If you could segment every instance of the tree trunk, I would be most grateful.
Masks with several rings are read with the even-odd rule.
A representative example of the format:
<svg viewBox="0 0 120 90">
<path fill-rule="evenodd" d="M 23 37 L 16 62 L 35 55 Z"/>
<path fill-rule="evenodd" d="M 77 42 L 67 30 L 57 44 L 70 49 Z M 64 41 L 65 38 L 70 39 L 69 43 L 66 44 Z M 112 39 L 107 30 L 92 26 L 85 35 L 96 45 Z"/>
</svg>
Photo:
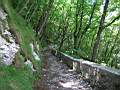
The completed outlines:
<svg viewBox="0 0 120 90">
<path fill-rule="evenodd" d="M 25 8 L 29 3 L 31 1 L 27 0 L 23 7 L 22 8 L 18 13 L 21 14 Z"/>
<path fill-rule="evenodd" d="M 78 41 L 78 46 L 80 46 L 81 42 L 81 41 L 83 37 L 86 33 L 90 27 L 92 20 L 95 9 L 97 3 L 96 0 L 93 4 L 93 6 L 90 17 L 89 21 L 85 28 L 81 34 L 81 35 Z"/>
<path fill-rule="evenodd" d="M 76 50 L 78 47 L 77 48 L 78 44 L 78 40 L 80 36 L 80 34 L 82 27 L 83 21 L 83 17 L 84 11 L 83 13 L 84 7 L 84 0 L 82 0 L 82 2 L 79 7 L 79 2 L 80 4 L 79 0 L 77 0 L 76 14 L 76 28 L 74 32 L 74 54 L 76 54 Z M 80 13 L 80 17 L 79 24 L 78 26 L 78 17 Z M 80 12 L 81 10 L 81 14 Z M 79 12 L 79 10 L 80 10 L 80 11 Z"/>
<path fill-rule="evenodd" d="M 40 38 L 43 32 L 43 29 L 47 22 L 49 15 L 51 9 L 53 4 L 54 0 L 49 0 L 49 2 L 47 8 L 43 10 L 43 13 L 39 20 L 39 21 L 35 30 L 36 30 L 36 34 L 39 35 Z"/>
<path fill-rule="evenodd" d="M 120 31 L 120 30 L 119 30 L 116 36 L 112 46 L 108 55 L 109 59 L 107 60 L 109 61 L 111 57 L 116 46 L 116 43 L 119 37 Z"/>
<path fill-rule="evenodd" d="M 103 31 L 105 18 L 106 15 L 109 2 L 109 0 L 105 0 L 105 3 L 103 13 L 101 17 L 100 24 L 99 25 L 99 29 L 97 33 L 97 35 L 93 48 L 91 60 L 94 62 L 96 61 L 97 53 L 100 41 L 101 35 Z"/>
<path fill-rule="evenodd" d="M 62 37 L 60 43 L 59 50 L 60 52 L 62 47 L 64 43 L 64 41 L 67 39 L 65 37 L 67 33 L 68 27 L 68 22 L 69 21 L 65 20 L 65 25 L 62 32 Z"/>
</svg>

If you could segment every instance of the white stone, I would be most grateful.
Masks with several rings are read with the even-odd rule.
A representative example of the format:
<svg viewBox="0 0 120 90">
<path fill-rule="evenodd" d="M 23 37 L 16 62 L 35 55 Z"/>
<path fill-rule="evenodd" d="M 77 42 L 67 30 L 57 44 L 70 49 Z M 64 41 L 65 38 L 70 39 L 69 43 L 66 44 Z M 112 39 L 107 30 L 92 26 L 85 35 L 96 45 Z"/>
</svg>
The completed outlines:
<svg viewBox="0 0 120 90">
<path fill-rule="evenodd" d="M 6 15 L 0 7 L 0 30 L 2 31 L 0 31 L 2 34 L 3 35 L 1 36 L 0 34 L 0 63 L 7 65 L 11 65 L 15 57 L 15 55 L 18 51 L 19 49 L 19 45 L 15 43 L 15 39 L 13 38 L 11 33 L 9 32 L 9 28 L 8 23 L 6 19 L 6 17 L 7 13 Z M 9 42 L 4 38 L 2 36 L 8 37 L 6 38 L 8 38 L 10 42 Z"/>
<path fill-rule="evenodd" d="M 38 54 L 34 51 L 34 47 L 32 43 L 30 43 L 30 44 L 32 51 L 32 55 L 34 56 L 35 60 L 40 61 L 40 58 Z"/>
<path fill-rule="evenodd" d="M 29 60 L 28 59 L 25 63 L 26 66 L 27 64 L 29 68 L 30 67 L 32 71 L 36 71 L 33 67 L 33 65 L 31 61 Z"/>
<path fill-rule="evenodd" d="M 0 7 L 0 19 L 5 20 L 7 15 L 7 13 L 6 15 Z"/>
</svg>

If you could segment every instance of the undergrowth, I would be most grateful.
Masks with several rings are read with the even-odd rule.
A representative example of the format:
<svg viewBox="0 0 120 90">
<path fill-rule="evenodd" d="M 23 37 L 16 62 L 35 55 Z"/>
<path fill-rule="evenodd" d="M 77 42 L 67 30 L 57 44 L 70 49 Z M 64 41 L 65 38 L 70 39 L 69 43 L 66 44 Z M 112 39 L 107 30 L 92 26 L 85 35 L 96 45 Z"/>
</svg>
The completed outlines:
<svg viewBox="0 0 120 90">
<path fill-rule="evenodd" d="M 32 90 L 33 84 L 34 79 L 35 81 L 35 77 L 29 68 L 25 67 L 20 69 L 17 69 L 13 66 L 0 66 L 0 90 Z"/>
<path fill-rule="evenodd" d="M 21 63 L 22 67 L 18 68 L 17 68 L 14 66 L 0 66 L 0 90 L 32 90 L 34 81 L 38 78 L 39 75 L 40 77 L 41 64 L 42 66 L 41 61 L 36 61 L 32 54 L 32 49 L 31 51 L 30 43 L 33 43 L 34 41 L 38 41 L 39 45 L 40 45 L 39 39 L 36 38 L 33 30 L 30 25 L 27 24 L 23 18 L 19 15 L 17 13 L 13 8 L 11 5 L 10 0 L 0 0 L 0 6 L 2 6 L 6 11 L 8 15 L 8 20 L 10 28 L 11 31 L 12 29 L 13 35 L 14 33 L 17 38 L 17 42 L 21 45 L 20 46 L 19 54 L 17 54 L 17 58 L 20 63 Z M 24 61 L 23 61 L 25 58 L 31 60 L 34 66 L 37 70 L 34 74 L 31 70 L 31 69 L 24 65 Z"/>
</svg>

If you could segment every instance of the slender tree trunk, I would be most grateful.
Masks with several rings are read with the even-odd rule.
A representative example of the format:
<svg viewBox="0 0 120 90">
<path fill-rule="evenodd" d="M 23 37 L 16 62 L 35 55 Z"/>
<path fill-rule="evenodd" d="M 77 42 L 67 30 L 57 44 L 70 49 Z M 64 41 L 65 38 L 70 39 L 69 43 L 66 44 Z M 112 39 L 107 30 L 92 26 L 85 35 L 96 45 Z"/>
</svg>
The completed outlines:
<svg viewBox="0 0 120 90">
<path fill-rule="evenodd" d="M 76 49 L 77 37 L 78 24 L 78 19 L 80 7 L 79 9 L 79 0 L 77 0 L 77 1 L 76 14 L 76 18 L 75 16 L 76 20 L 75 18 L 76 22 L 75 21 L 76 25 L 74 33 L 74 49 Z"/>
<path fill-rule="evenodd" d="M 29 0 L 27 0 L 23 7 L 22 8 L 18 13 L 21 14 L 25 8 L 29 3 Z"/>
<path fill-rule="evenodd" d="M 84 0 L 82 0 L 82 2 L 79 7 L 79 2 L 80 4 L 79 0 L 77 0 L 76 14 L 76 30 L 74 32 L 74 54 L 76 54 L 76 50 L 78 47 L 77 48 L 78 44 L 78 40 L 80 36 L 80 34 L 82 27 L 83 17 L 84 11 L 83 13 L 84 9 Z M 78 17 L 80 16 L 79 25 L 78 24 Z M 81 14 L 80 12 L 81 10 Z M 79 12 L 79 10 L 80 10 L 80 11 Z M 79 15 L 79 14 L 80 14 L 80 15 Z"/>
<path fill-rule="evenodd" d="M 97 53 L 100 41 L 101 35 L 103 31 L 104 24 L 105 18 L 106 15 L 109 2 L 109 0 L 105 0 L 105 3 L 103 12 L 100 22 L 99 29 L 97 33 L 97 35 L 93 48 L 91 60 L 94 62 L 96 61 Z"/>
<path fill-rule="evenodd" d="M 19 9 L 21 5 L 21 4 L 23 1 L 24 0 L 19 0 L 15 9 L 17 10 L 15 11 L 19 11 Z"/>
<path fill-rule="evenodd" d="M 109 57 L 108 61 L 109 61 L 111 57 L 116 46 L 116 43 L 119 37 L 120 31 L 120 30 L 119 30 L 116 36 L 112 46 L 110 51 L 107 57 Z"/>
<path fill-rule="evenodd" d="M 81 33 L 83 23 L 83 19 L 84 15 L 83 16 L 84 12 L 84 0 L 82 0 L 81 8 L 80 21 L 79 19 L 80 24 L 76 35 L 77 37 L 77 41 L 76 46 L 78 46 L 79 38 L 81 36 L 80 32 Z"/>
<path fill-rule="evenodd" d="M 26 22 L 27 20 L 31 15 L 29 14 L 33 11 L 30 11 L 34 8 L 35 4 L 34 1 L 30 6 L 26 13 L 25 18 Z"/>
<path fill-rule="evenodd" d="M 68 27 L 68 21 L 66 17 L 64 24 L 65 24 L 62 32 L 62 36 L 59 48 L 59 52 L 60 51 L 63 45 L 66 38 L 65 37 L 67 33 Z"/>
<path fill-rule="evenodd" d="M 86 33 L 90 27 L 92 20 L 95 9 L 97 3 L 96 0 L 93 4 L 93 7 L 91 13 L 90 18 L 88 23 L 84 29 L 78 41 L 78 46 L 80 46 L 81 42 L 81 41 L 83 37 Z"/>
<path fill-rule="evenodd" d="M 60 22 L 58 29 L 57 28 L 58 33 L 55 39 L 53 40 L 56 41 L 60 38 L 61 34 L 60 32 L 59 32 L 61 28 L 61 24 Z"/>
<path fill-rule="evenodd" d="M 105 40 L 106 41 L 108 42 L 105 42 L 105 50 L 103 50 L 102 55 L 103 53 L 102 57 L 102 61 L 106 61 L 104 62 L 107 63 L 109 58 L 108 55 L 109 55 L 109 51 L 111 44 L 111 39 L 107 40 L 109 41 Z M 113 27 L 110 33 L 109 37 L 111 37 L 114 29 Z"/>
<path fill-rule="evenodd" d="M 43 32 L 43 29 L 47 22 L 49 15 L 50 11 L 51 11 L 54 0 L 49 0 L 49 2 L 47 7 L 44 11 L 43 9 L 43 13 L 39 20 L 39 21 L 36 28 L 36 34 L 39 35 L 40 38 Z"/>
<path fill-rule="evenodd" d="M 38 6 L 36 6 L 30 17 L 27 19 L 27 22 L 31 22 L 31 20 L 38 8 Z"/>
</svg>

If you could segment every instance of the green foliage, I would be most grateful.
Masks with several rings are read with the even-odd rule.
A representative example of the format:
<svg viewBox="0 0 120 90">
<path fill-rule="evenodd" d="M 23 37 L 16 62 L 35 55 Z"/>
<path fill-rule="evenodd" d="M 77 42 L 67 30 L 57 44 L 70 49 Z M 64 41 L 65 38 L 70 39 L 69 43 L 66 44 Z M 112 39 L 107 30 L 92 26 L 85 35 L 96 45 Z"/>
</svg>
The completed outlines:
<svg viewBox="0 0 120 90">
<path fill-rule="evenodd" d="M 0 66 L 0 89 L 3 90 L 32 90 L 32 88 L 33 82 L 35 78 L 32 73 L 29 69 L 25 67 L 20 69 L 16 69 L 16 68 L 12 66 L 6 67 L 8 66 Z"/>
<path fill-rule="evenodd" d="M 57 49 L 58 49 L 71 55 L 77 57 L 81 57 L 81 56 L 86 58 L 91 59 L 91 55 L 96 38 L 96 35 L 98 31 L 99 26 L 100 18 L 103 12 L 102 11 L 104 4 L 103 0 L 55 0 L 49 16 L 48 22 L 45 24 L 43 32 L 42 39 L 40 38 L 44 47 L 44 45 L 52 44 L 57 45 Z M 15 28 L 20 34 L 23 41 L 22 42 L 22 48 L 29 53 L 31 57 L 31 52 L 29 44 L 31 40 L 35 40 L 35 38 L 33 34 L 33 32 L 30 26 L 35 27 L 37 26 L 38 22 L 45 22 L 43 21 L 45 20 L 40 18 L 44 18 L 44 14 L 46 9 L 49 2 L 49 0 L 16 0 L 12 1 L 11 2 L 14 7 L 14 9 L 8 9 L 12 7 L 7 7 L 7 4 L 6 6 L 13 24 L 11 26 Z M 120 58 L 119 56 L 120 52 L 119 53 L 120 47 L 119 49 L 120 37 L 119 39 L 120 34 L 118 33 L 119 29 L 119 23 L 120 25 L 119 18 L 115 20 L 115 22 L 104 28 L 101 35 L 100 40 L 100 42 L 97 54 L 96 62 L 100 63 L 104 63 L 109 66 L 112 67 L 119 68 L 119 64 L 120 62 L 118 58 Z M 110 1 L 105 21 L 104 26 L 108 25 L 108 24 L 118 16 L 119 16 L 120 5 L 120 1 L 118 0 L 113 0 L 111 1 Z M 17 17 L 19 13 L 23 18 L 19 17 Z M 22 22 L 23 20 L 24 22 L 23 17 L 27 23 L 28 24 Z M 93 7 L 94 9 L 93 16 L 92 15 Z M 95 1 L 96 1 L 96 5 L 94 8 L 94 6 Z M 4 3 L 8 3 L 5 0 Z M 90 19 L 91 15 L 92 17 L 90 21 Z M 29 27 L 25 28 L 24 27 L 28 26 Z M 16 21 L 20 21 L 21 22 L 16 22 Z M 14 13 L 18 12 L 17 13 L 17 14 Z M 28 38 L 31 37 L 33 38 Z M 118 63 L 117 65 L 115 64 Z"/>
<path fill-rule="evenodd" d="M 97 4 L 94 11 L 92 21 L 86 33 L 83 33 L 89 21 L 91 15 L 93 4 L 93 0 L 78 0 L 78 4 L 77 5 L 77 0 L 56 0 L 54 3 L 54 7 L 51 12 L 48 23 L 47 23 L 43 38 L 45 40 L 48 42 L 49 40 L 52 44 L 56 44 L 58 49 L 58 46 L 59 48 L 61 42 L 61 38 L 63 38 L 62 32 L 64 32 L 64 28 L 68 20 L 68 24 L 67 34 L 65 34 L 64 40 L 61 51 L 66 52 L 66 53 L 76 57 L 78 57 L 82 56 L 86 58 L 91 59 L 91 55 L 92 51 L 99 25 L 100 18 L 102 13 L 102 8 L 104 5 L 102 0 L 96 0 Z M 115 39 L 117 37 L 117 33 L 119 29 L 119 19 L 116 20 L 116 21 L 109 26 L 105 28 L 104 29 L 102 33 L 100 43 L 96 61 L 99 63 L 104 63 L 109 66 L 112 67 L 119 68 L 115 63 L 119 63 L 117 65 L 120 63 L 119 59 L 118 55 L 119 57 L 120 52 L 118 52 L 116 53 L 117 48 L 119 51 L 119 44 L 120 38 L 117 38 L 116 42 Z M 106 25 L 112 21 L 117 16 L 119 16 L 120 5 L 120 1 L 116 0 L 112 0 L 109 5 L 107 14 L 105 22 L 104 26 L 105 25 Z M 77 22 L 77 32 L 79 32 L 77 36 L 77 42 L 75 42 L 74 31 L 75 33 L 76 27 L 76 14 L 78 15 Z M 76 43 L 77 48 L 74 48 L 74 47 Z M 82 14 L 81 10 L 82 12 L 83 10 L 83 16 Z M 117 58 L 117 60 L 115 59 L 114 61 L 114 58 Z M 114 49 L 112 49 L 113 47 L 114 45 Z M 112 14 L 113 12 L 113 15 L 109 15 Z M 82 21 L 81 19 L 82 16 Z M 82 39 L 81 37 L 82 35 Z M 80 43 L 79 41 L 80 39 Z"/>
<path fill-rule="evenodd" d="M 8 19 L 10 28 L 18 38 L 17 39 L 17 40 L 20 45 L 20 50 L 17 55 L 17 57 L 16 59 L 21 63 L 18 63 L 22 66 L 21 67 L 15 68 L 15 66 L 8 66 L 10 67 L 4 66 L 0 66 L 0 90 L 8 90 L 6 89 L 11 90 L 32 90 L 33 86 L 34 80 L 37 79 L 41 71 L 40 72 L 41 68 L 41 62 L 36 61 L 34 57 L 33 56 L 32 51 L 30 45 L 30 43 L 37 42 L 39 40 L 36 36 L 35 38 L 35 34 L 33 30 L 29 24 L 27 24 L 25 20 L 17 13 L 15 9 L 13 9 L 12 5 L 13 5 L 11 1 L 9 0 L 2 0 L 2 4 L 8 15 Z M 32 62 L 34 66 L 37 70 L 38 71 L 34 74 L 31 70 L 31 69 L 26 66 L 25 66 L 24 62 L 25 58 L 30 59 Z M 22 56 L 23 52 L 26 55 Z M 39 42 L 38 44 L 40 45 L 41 43 Z"/>
<path fill-rule="evenodd" d="M 11 7 L 11 2 L 10 4 L 9 0 L 5 0 L 4 2 L 3 0 L 5 8 L 8 13 L 9 17 L 9 22 L 11 29 L 15 30 L 16 34 L 17 33 L 19 40 L 22 51 L 24 53 L 28 56 L 27 57 L 31 59 L 34 64 L 35 62 L 35 61 L 33 57 L 32 52 L 30 45 L 30 43 L 34 42 L 34 41 L 38 40 L 35 36 L 35 34 L 33 30 L 30 25 L 27 24 L 24 19 L 17 14 L 15 10 Z"/>
<path fill-rule="evenodd" d="M 25 19 L 27 23 L 31 24 L 31 25 L 33 28 L 35 24 L 36 25 L 39 19 L 39 18 L 42 14 L 43 9 L 45 8 L 48 2 L 48 0 L 13 0 L 15 1 L 11 1 L 12 5 L 14 8 L 18 13 L 19 14 Z"/>
</svg>

